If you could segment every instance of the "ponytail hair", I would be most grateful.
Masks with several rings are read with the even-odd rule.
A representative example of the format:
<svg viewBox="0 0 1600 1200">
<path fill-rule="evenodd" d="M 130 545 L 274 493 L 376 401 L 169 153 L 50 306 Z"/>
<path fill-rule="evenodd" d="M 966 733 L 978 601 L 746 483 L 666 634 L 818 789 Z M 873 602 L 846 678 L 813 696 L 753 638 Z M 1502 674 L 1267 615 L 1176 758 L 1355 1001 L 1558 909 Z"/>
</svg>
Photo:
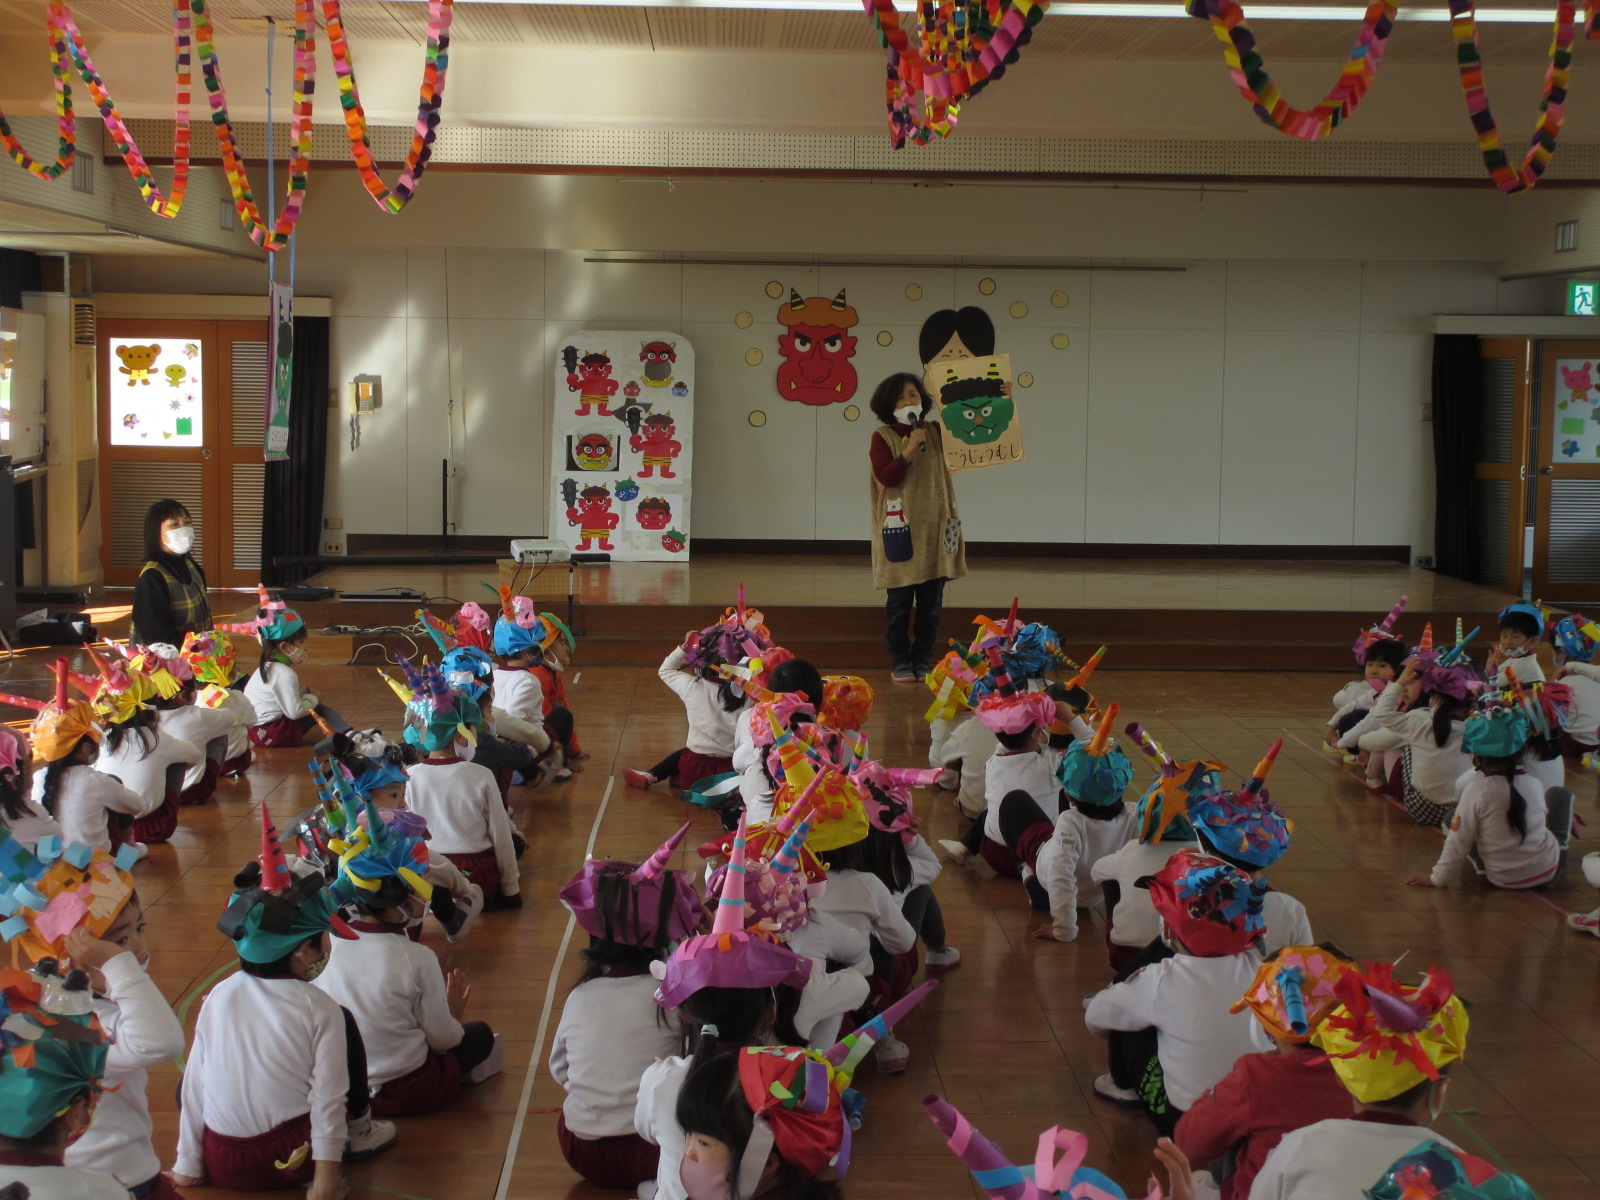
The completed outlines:
<svg viewBox="0 0 1600 1200">
<path fill-rule="evenodd" d="M 57 814 L 57 804 L 66 773 L 70 770 L 82 766 L 75 760 L 85 740 L 91 740 L 86 735 L 77 742 L 69 753 L 61 758 L 47 763 L 44 769 L 44 780 L 41 792 L 41 805 L 53 819 Z"/>
<path fill-rule="evenodd" d="M 1448 743 L 1452 732 L 1452 722 L 1465 719 L 1468 709 L 1468 702 L 1462 699 L 1458 699 L 1441 692 L 1428 693 L 1430 700 L 1436 699 L 1440 702 L 1432 707 L 1431 722 L 1431 730 L 1436 746 L 1442 750 Z"/>
<path fill-rule="evenodd" d="M 105 728 L 105 749 L 113 754 L 120 753 L 122 745 L 131 735 L 137 738 L 140 746 L 139 761 L 144 761 L 159 740 L 154 728 L 155 720 L 155 709 L 138 709 L 124 722 L 111 722 Z"/>
</svg>

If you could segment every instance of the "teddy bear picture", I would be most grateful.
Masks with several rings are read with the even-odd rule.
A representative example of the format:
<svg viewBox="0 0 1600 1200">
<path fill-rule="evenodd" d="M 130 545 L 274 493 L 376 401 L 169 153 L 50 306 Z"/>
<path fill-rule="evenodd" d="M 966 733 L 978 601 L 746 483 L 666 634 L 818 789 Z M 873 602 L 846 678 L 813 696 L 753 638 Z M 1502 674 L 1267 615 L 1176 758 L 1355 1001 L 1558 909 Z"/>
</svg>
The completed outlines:
<svg viewBox="0 0 1600 1200">
<path fill-rule="evenodd" d="M 159 344 L 147 345 L 117 345 L 114 351 L 123 364 L 119 369 L 120 374 L 128 376 L 127 384 L 131 387 L 137 384 L 150 385 L 154 366 L 161 353 L 161 348 Z"/>
</svg>

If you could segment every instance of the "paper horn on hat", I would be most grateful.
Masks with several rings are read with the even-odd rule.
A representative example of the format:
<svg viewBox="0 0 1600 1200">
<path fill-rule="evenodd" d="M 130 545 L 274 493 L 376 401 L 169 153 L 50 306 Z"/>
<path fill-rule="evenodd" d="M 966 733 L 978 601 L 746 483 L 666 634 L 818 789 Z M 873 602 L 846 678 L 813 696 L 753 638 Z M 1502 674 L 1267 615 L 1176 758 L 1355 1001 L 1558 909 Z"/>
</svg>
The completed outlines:
<svg viewBox="0 0 1600 1200">
<path fill-rule="evenodd" d="M 1109 704 L 1103 715 L 1098 727 L 1086 750 L 1087 755 L 1094 757 L 1102 757 L 1108 753 L 1113 730 L 1113 724 L 1120 712 L 1120 705 L 1114 702 Z"/>
<path fill-rule="evenodd" d="M 686 822 L 670 837 L 643 863 L 632 873 L 631 880 L 639 884 L 657 878 L 666 870 L 671 858 L 683 841 L 693 822 Z"/>
<path fill-rule="evenodd" d="M 290 870 L 266 804 L 261 804 L 261 820 L 262 824 L 261 845 L 259 860 L 261 869 L 261 886 L 263 890 L 272 893 L 282 893 L 288 889 L 292 881 Z"/>
<path fill-rule="evenodd" d="M 19 696 L 7 693 L 0 693 L 0 702 L 28 709 L 35 712 L 45 711 L 49 706 L 47 702 L 32 698 Z"/>
<path fill-rule="evenodd" d="M 1462 640 L 1464 625 L 1464 619 L 1458 616 L 1455 622 L 1455 638 L 1458 643 Z"/>
<path fill-rule="evenodd" d="M 1241 788 L 1240 793 L 1241 798 L 1253 798 L 1258 796 L 1283 746 L 1283 738 L 1280 736 L 1260 761 L 1250 777 Z"/>
<path fill-rule="evenodd" d="M 440 619 L 435 616 L 425 608 L 420 608 L 415 611 L 415 615 L 425 631 L 432 639 L 439 649 L 441 656 L 448 653 L 452 647 L 448 643 L 449 630 Z"/>
<path fill-rule="evenodd" d="M 832 1065 L 847 1084 L 856 1068 L 876 1042 L 886 1037 L 898 1022 L 938 986 L 938 979 L 929 979 L 877 1015 L 859 1026 L 854 1032 L 823 1053 Z"/>
<path fill-rule="evenodd" d="M 1069 689 L 1086 686 L 1088 681 L 1094 673 L 1107 651 L 1109 646 L 1102 645 L 1067 684 Z"/>
<path fill-rule="evenodd" d="M 799 864 L 801 850 L 810 830 L 810 808 L 797 824 L 793 832 L 769 862 L 769 870 L 771 874 L 781 877 L 791 875 Z"/>
<path fill-rule="evenodd" d="M 1375 631 L 1380 637 L 1386 637 L 1391 634 L 1399 618 L 1408 604 L 1409 598 L 1408 594 L 1403 594 L 1386 617 L 1380 622 Z"/>
<path fill-rule="evenodd" d="M 1474 627 L 1471 632 L 1464 635 L 1461 632 L 1462 621 L 1458 617 L 1457 624 L 1457 636 L 1455 644 L 1448 650 L 1439 656 L 1440 665 L 1453 665 L 1464 657 L 1466 648 L 1479 632 L 1482 627 Z"/>
<path fill-rule="evenodd" d="M 409 703 L 413 697 L 412 693 L 402 684 L 380 668 L 377 668 L 378 673 L 388 685 L 402 703 Z"/>
<path fill-rule="evenodd" d="M 515 607 L 512 597 L 512 590 L 509 586 L 503 585 L 496 589 L 500 599 L 501 613 L 507 620 L 515 621 L 516 617 Z"/>
<path fill-rule="evenodd" d="M 826 769 L 814 773 L 793 804 L 773 828 L 773 837 L 780 845 L 789 837 L 801 821 L 809 818 L 818 790 L 828 772 Z"/>
<path fill-rule="evenodd" d="M 67 689 L 69 674 L 68 660 L 64 657 L 58 657 L 52 667 L 55 677 L 54 697 L 53 702 L 54 708 L 60 712 L 66 712 L 69 700 Z"/>
<path fill-rule="evenodd" d="M 924 1109 L 951 1149 L 974 1176 L 982 1180 L 984 1189 L 993 1200 L 1054 1200 L 1008 1159 L 1001 1149 L 990 1141 L 940 1095 L 930 1095 L 923 1100 Z"/>
<path fill-rule="evenodd" d="M 1125 733 L 1129 736 L 1145 755 L 1154 761 L 1165 775 L 1172 773 L 1176 770 L 1175 762 L 1138 722 L 1131 722 L 1125 728 Z"/>
<path fill-rule="evenodd" d="M 1008 639 L 1012 636 L 1018 626 L 1018 619 L 1019 597 L 1014 597 L 1011 603 L 1010 610 L 1002 631 L 1003 636 Z"/>
<path fill-rule="evenodd" d="M 1428 622 L 1424 627 L 1418 649 L 1419 653 L 1426 654 L 1432 652 L 1434 648 L 1434 639 L 1432 623 Z"/>
<path fill-rule="evenodd" d="M 433 704 L 435 715 L 447 715 L 455 709 L 455 696 L 442 672 L 430 666 L 425 668 L 425 678 Z"/>
<path fill-rule="evenodd" d="M 714 918 L 712 934 L 729 934 L 742 933 L 745 928 L 745 885 L 747 829 L 745 815 L 741 813 Z"/>
</svg>

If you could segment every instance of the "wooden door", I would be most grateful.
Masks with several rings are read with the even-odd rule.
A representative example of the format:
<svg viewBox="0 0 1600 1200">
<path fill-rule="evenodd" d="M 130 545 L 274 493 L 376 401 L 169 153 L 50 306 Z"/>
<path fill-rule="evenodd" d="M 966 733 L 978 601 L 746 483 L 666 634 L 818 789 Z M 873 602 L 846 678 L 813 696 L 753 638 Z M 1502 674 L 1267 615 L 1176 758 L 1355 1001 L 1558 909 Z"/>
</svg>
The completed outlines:
<svg viewBox="0 0 1600 1200">
<path fill-rule="evenodd" d="M 1533 568 L 1533 595 L 1556 604 L 1589 603 L 1600 599 L 1600 340 L 1547 340 L 1540 344 L 1541 367 L 1538 428 L 1532 449 L 1535 468 L 1535 530 Z"/>
<path fill-rule="evenodd" d="M 1521 594 L 1525 556 L 1524 538 L 1528 506 L 1527 469 L 1530 425 L 1533 408 L 1533 340 L 1523 338 L 1483 339 L 1480 344 L 1481 382 L 1479 410 L 1475 417 L 1476 435 L 1471 507 L 1472 523 L 1479 547 L 1479 567 L 1474 582 Z"/>
<path fill-rule="evenodd" d="M 196 520 L 196 554 L 212 587 L 253 587 L 259 578 L 261 499 L 264 470 L 261 454 L 266 388 L 267 322 L 172 320 L 107 320 L 99 331 L 100 490 L 105 537 L 101 555 L 107 584 L 127 586 L 135 582 L 144 561 L 143 515 L 152 502 L 169 497 L 184 503 Z"/>
</svg>

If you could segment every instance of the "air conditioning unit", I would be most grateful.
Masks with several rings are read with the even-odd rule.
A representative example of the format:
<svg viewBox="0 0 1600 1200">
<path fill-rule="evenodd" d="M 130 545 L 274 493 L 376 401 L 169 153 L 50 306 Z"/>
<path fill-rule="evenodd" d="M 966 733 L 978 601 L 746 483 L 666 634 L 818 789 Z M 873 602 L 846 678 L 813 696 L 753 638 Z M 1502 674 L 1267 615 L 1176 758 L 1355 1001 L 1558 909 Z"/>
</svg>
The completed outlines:
<svg viewBox="0 0 1600 1200">
<path fill-rule="evenodd" d="M 24 299 L 24 309 L 45 315 L 45 365 L 46 501 L 44 562 L 46 586 L 52 589 L 95 587 L 104 579 L 100 558 L 102 536 L 98 490 L 98 460 L 96 314 L 94 301 L 64 293 L 28 294 Z"/>
</svg>

